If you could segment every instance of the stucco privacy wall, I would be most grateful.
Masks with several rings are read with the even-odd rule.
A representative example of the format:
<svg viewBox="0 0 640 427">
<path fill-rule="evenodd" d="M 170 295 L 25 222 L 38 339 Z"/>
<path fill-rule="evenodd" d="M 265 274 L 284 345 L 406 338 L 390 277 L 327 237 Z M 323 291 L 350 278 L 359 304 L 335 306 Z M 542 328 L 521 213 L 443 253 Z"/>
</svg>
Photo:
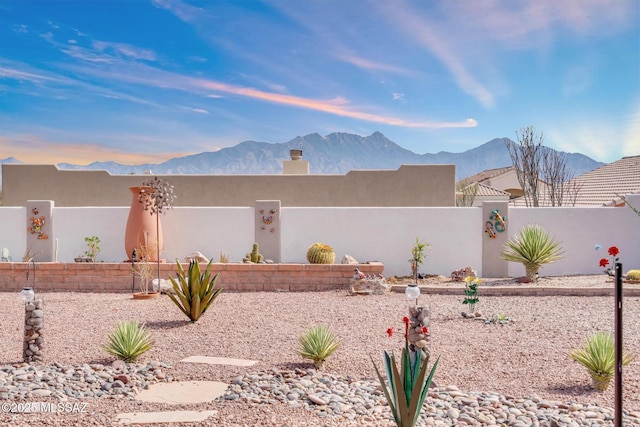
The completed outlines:
<svg viewBox="0 0 640 427">
<path fill-rule="evenodd" d="M 453 269 L 471 265 L 482 275 L 482 241 L 487 238 L 483 230 L 482 208 L 283 208 L 281 217 L 282 235 L 282 262 L 304 263 L 307 247 L 317 240 L 335 247 L 337 262 L 348 252 L 360 261 L 379 261 L 385 264 L 385 275 L 408 275 L 410 248 L 417 237 L 432 244 L 423 272 L 449 275 Z M 564 246 L 565 257 L 559 262 L 545 266 L 540 275 L 581 274 L 601 274 L 597 260 L 607 256 L 606 249 L 612 245 L 618 246 L 625 270 L 640 267 L 640 218 L 627 208 L 531 208 L 509 208 L 507 215 L 507 232 L 511 237 L 527 223 L 540 223 Z M 165 235 L 165 249 L 162 256 L 171 262 L 197 249 L 217 261 L 220 251 L 224 251 L 237 263 L 251 248 L 254 238 L 254 208 L 185 208 L 177 207 L 162 217 Z M 98 234 L 102 242 L 99 261 L 121 261 L 125 258 L 124 237 L 128 208 L 66 208 L 54 207 L 54 237 L 59 238 L 59 261 L 69 262 L 86 249 L 84 237 Z M 0 248 L 8 247 L 15 262 L 21 260 L 26 244 L 25 208 L 4 208 L 0 209 Z M 508 275 L 514 277 L 524 275 L 524 270 L 520 264 L 508 263 Z M 640 206 L 640 195 L 628 197 L 634 206 Z M 595 251 L 594 244 L 602 244 L 602 249 Z M 499 253 L 484 254 L 499 257 Z"/>
<path fill-rule="evenodd" d="M 358 170 L 342 175 L 175 175 L 167 176 L 177 195 L 175 206 L 218 206 L 253 207 L 256 200 L 280 200 L 283 206 L 455 206 L 455 165 L 403 165 L 397 170 Z M 112 175 L 105 171 L 77 170 L 60 170 L 56 165 L 37 165 L 5 164 L 2 168 L 3 206 L 24 206 L 27 200 L 53 200 L 56 207 L 87 206 L 129 206 L 131 201 L 130 193 L 127 188 L 140 185 L 150 175 Z"/>
<path fill-rule="evenodd" d="M 386 275 L 410 275 L 410 265 L 411 249 L 417 237 L 422 241 L 428 242 L 433 246 L 420 271 L 447 275 L 464 264 L 481 267 L 481 233 L 477 232 L 481 219 L 481 209 L 468 208 L 282 208 L 282 258 L 294 262 L 306 262 L 306 250 L 313 242 L 329 243 L 336 252 L 336 263 L 346 253 L 352 255 L 359 261 L 379 261 L 384 263 Z"/>
</svg>

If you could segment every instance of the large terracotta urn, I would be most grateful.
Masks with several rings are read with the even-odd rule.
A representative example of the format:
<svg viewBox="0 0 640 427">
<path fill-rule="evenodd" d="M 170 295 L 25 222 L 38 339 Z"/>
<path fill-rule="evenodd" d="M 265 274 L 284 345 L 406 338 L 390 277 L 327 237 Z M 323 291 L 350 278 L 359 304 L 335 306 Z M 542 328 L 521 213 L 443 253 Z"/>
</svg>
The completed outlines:
<svg viewBox="0 0 640 427">
<path fill-rule="evenodd" d="M 126 227 L 125 238 L 125 249 L 127 254 L 127 258 L 131 259 L 134 248 L 138 248 L 138 254 L 140 254 L 139 250 L 146 247 L 148 251 L 149 261 L 158 261 L 158 252 L 157 247 L 161 253 L 163 246 L 163 239 L 162 226 L 157 214 L 152 214 L 151 208 L 145 210 L 145 203 L 140 201 L 139 196 L 141 187 L 129 187 L 132 194 L 131 205 Z M 146 191 L 153 191 L 147 188 Z"/>
</svg>

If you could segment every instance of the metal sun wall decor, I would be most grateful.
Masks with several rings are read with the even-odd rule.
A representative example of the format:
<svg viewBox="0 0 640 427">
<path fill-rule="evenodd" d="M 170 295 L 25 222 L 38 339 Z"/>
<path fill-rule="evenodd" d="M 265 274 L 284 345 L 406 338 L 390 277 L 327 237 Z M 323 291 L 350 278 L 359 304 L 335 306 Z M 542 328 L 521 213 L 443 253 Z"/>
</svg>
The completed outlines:
<svg viewBox="0 0 640 427">
<path fill-rule="evenodd" d="M 44 232 L 43 228 L 46 222 L 45 218 L 44 216 L 36 217 L 39 213 L 38 208 L 32 208 L 32 212 L 34 216 L 30 217 L 31 226 L 26 229 L 32 234 L 36 234 L 38 239 L 43 240 L 48 240 L 48 235 Z"/>
<path fill-rule="evenodd" d="M 259 210 L 259 211 L 262 217 L 262 223 L 265 224 L 261 226 L 261 230 L 263 231 L 267 230 L 267 226 L 272 224 L 274 218 L 274 214 L 278 213 L 277 212 L 277 209 L 270 209 L 268 213 L 271 215 L 266 215 L 264 209 Z M 275 232 L 275 228 L 271 226 L 268 230 L 271 234 Z"/>
<path fill-rule="evenodd" d="M 496 210 L 492 210 L 488 220 L 485 224 L 485 232 L 488 234 L 489 238 L 496 239 L 496 233 L 503 233 L 506 229 L 506 221 L 507 217 L 501 215 L 498 209 L 494 209 Z"/>
</svg>

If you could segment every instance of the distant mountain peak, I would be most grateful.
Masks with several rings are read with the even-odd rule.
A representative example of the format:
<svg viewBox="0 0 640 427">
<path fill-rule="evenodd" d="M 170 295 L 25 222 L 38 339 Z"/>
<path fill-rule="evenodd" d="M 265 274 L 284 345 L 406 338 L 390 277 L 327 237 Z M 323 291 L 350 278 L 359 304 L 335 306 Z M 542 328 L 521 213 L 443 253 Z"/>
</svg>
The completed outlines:
<svg viewBox="0 0 640 427">
<path fill-rule="evenodd" d="M 171 159 L 159 164 L 124 165 L 114 162 L 95 162 L 87 166 L 64 164 L 57 165 L 63 169 L 104 169 L 113 174 L 141 174 L 148 170 L 160 175 L 177 174 L 282 174 L 282 160 L 289 160 L 289 149 L 302 149 L 304 159 L 309 161 L 311 173 L 322 174 L 344 174 L 352 170 L 363 169 L 397 169 L 403 164 L 455 164 L 457 178 L 464 178 L 489 169 L 511 166 L 512 162 L 505 144 L 508 138 L 496 138 L 461 153 L 441 152 L 434 154 L 427 153 L 422 155 L 403 148 L 380 132 L 376 131 L 367 137 L 343 132 L 336 132 L 323 136 L 316 132 L 303 136 L 298 136 L 287 142 L 275 143 L 252 141 L 244 141 L 232 147 L 227 147 L 211 152 L 205 152 Z M 567 164 L 574 172 L 576 176 L 604 165 L 578 153 L 564 153 L 567 157 Z M 21 163 L 16 159 L 11 157 L 0 161 L 0 163 Z"/>
</svg>

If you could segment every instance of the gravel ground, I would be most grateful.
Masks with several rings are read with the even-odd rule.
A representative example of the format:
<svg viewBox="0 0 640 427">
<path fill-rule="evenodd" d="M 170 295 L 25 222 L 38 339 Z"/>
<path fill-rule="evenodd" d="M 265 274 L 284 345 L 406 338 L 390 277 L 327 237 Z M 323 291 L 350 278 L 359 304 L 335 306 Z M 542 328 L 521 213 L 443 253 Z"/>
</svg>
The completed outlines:
<svg viewBox="0 0 640 427">
<path fill-rule="evenodd" d="M 197 324 L 191 324 L 166 296 L 146 301 L 133 300 L 129 294 L 44 293 L 45 329 L 45 363 L 79 364 L 88 363 L 110 364 L 114 359 L 100 349 L 106 335 L 119 320 L 135 319 L 145 322 L 157 341 L 155 347 L 143 356 L 141 361 L 159 360 L 171 365 L 170 373 L 179 380 L 211 380 L 229 382 L 238 375 L 277 368 L 281 370 L 310 367 L 295 352 L 297 337 L 309 327 L 318 324 L 330 326 L 341 337 L 342 347 L 327 361 L 325 370 L 334 374 L 372 379 L 375 375 L 369 356 L 382 362 L 381 350 L 399 350 L 403 344 L 402 333 L 387 338 L 386 328 L 403 329 L 402 318 L 407 311 L 404 295 L 395 293 L 385 295 L 350 296 L 344 291 L 306 293 L 223 293 Z M 481 297 L 478 308 L 484 315 L 503 313 L 515 320 L 509 325 L 488 324 L 462 318 L 461 296 L 426 295 L 420 298 L 421 304 L 428 303 L 432 311 L 431 334 L 431 353 L 441 358 L 434 380 L 438 386 L 456 385 L 461 391 L 493 391 L 516 397 L 538 396 L 555 401 L 613 407 L 613 387 L 603 393 L 593 392 L 586 370 L 569 358 L 568 351 L 579 345 L 586 335 L 595 330 L 614 330 L 614 300 L 610 297 Z M 115 414 L 126 412 L 186 409 L 218 410 L 218 414 L 202 425 L 253 426 L 335 425 L 333 421 L 317 417 L 307 411 L 279 405 L 252 405 L 238 401 L 191 405 L 144 404 L 128 399 L 90 399 L 85 413 L 43 414 L 0 414 L 0 425 L 84 425 L 115 425 Z M 1 293 L 0 298 L 0 365 L 21 363 L 21 341 L 24 311 L 16 293 Z M 624 348 L 640 356 L 640 297 L 627 297 L 624 301 Z M 640 361 L 635 361 L 624 370 L 624 409 L 630 411 L 640 411 Z M 182 358 L 198 355 L 252 359 L 260 363 L 248 368 L 181 363 Z M 545 286 L 578 286 L 611 285 L 604 275 L 541 279 Z"/>
</svg>

